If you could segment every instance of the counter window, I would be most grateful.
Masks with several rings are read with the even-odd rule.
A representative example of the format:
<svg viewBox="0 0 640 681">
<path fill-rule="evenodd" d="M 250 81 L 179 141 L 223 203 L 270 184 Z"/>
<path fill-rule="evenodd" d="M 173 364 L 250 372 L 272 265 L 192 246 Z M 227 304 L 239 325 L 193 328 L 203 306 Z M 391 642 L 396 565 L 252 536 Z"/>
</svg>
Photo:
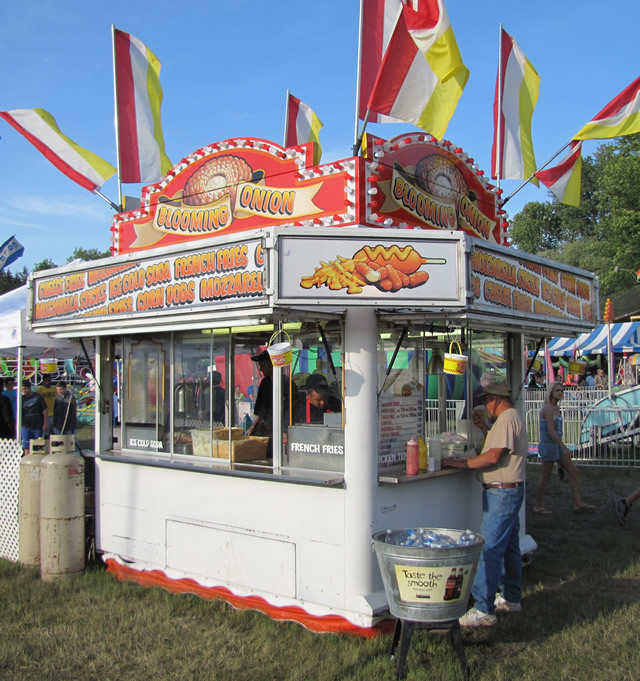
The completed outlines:
<svg viewBox="0 0 640 681">
<path fill-rule="evenodd" d="M 272 339 L 273 329 L 266 325 L 258 329 L 217 329 L 178 333 L 152 339 L 131 337 L 124 344 L 123 371 L 123 441 L 125 449 L 167 454 L 176 457 L 202 457 L 202 464 L 273 468 L 274 443 L 279 439 L 282 448 L 278 463 L 284 468 L 344 471 L 344 424 L 342 362 L 342 326 L 337 323 L 287 324 L 281 338 Z M 273 368 L 267 350 L 270 343 L 289 339 L 293 360 L 289 366 Z"/>
<path fill-rule="evenodd" d="M 288 467 L 330 471 L 344 471 L 344 413 L 342 339 L 342 328 L 339 322 L 303 325 L 294 338 L 293 362 L 291 368 L 291 380 L 283 400 L 284 410 L 283 464 Z"/>
<path fill-rule="evenodd" d="M 122 406 L 125 417 L 123 421 L 123 441 L 126 448 L 157 452 L 169 451 L 168 435 L 170 426 L 170 396 L 169 363 L 170 343 L 168 338 L 157 335 L 153 340 L 131 338 L 126 340 L 124 345 L 125 351 Z"/>
</svg>

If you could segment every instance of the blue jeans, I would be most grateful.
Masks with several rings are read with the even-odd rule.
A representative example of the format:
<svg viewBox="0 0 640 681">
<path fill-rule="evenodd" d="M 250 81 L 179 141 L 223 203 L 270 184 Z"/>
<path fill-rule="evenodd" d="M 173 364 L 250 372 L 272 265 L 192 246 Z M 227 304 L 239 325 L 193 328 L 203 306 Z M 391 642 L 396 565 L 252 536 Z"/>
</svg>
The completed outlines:
<svg viewBox="0 0 640 681">
<path fill-rule="evenodd" d="M 522 562 L 519 540 L 519 511 L 524 498 L 524 487 L 510 489 L 494 488 L 485 489 L 483 493 L 483 514 L 480 532 L 484 537 L 485 541 L 472 588 L 472 594 L 475 600 L 475 607 L 485 613 L 494 614 L 495 608 L 494 600 L 501 584 L 503 597 L 508 601 L 518 603 L 521 599 L 521 584 Z"/>
<path fill-rule="evenodd" d="M 29 428 L 22 426 L 21 436 L 23 449 L 29 449 L 31 439 L 38 439 L 43 437 L 43 429 L 37 429 Z"/>
</svg>

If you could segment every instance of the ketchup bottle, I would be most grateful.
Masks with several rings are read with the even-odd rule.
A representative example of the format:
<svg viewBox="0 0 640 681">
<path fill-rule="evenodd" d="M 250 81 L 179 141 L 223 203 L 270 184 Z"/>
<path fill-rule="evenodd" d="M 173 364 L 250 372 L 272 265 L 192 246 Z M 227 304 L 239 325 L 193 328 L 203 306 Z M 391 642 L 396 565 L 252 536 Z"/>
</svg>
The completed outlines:
<svg viewBox="0 0 640 681">
<path fill-rule="evenodd" d="M 419 448 L 417 440 L 413 436 L 406 446 L 406 475 L 415 475 L 418 473 L 419 461 Z"/>
</svg>

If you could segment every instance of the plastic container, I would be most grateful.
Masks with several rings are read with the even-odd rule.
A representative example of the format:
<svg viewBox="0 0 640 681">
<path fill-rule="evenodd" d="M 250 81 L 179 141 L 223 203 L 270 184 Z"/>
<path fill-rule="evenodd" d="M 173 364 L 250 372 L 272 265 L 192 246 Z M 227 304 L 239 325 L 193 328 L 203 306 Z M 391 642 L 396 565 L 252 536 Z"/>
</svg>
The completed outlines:
<svg viewBox="0 0 640 681">
<path fill-rule="evenodd" d="M 272 335 L 267 349 L 271 362 L 274 367 L 282 367 L 289 366 L 292 362 L 292 353 L 290 340 L 286 332 L 279 330 Z M 280 332 L 287 336 L 288 340 L 285 342 L 271 344 L 271 342 Z"/>
<path fill-rule="evenodd" d="M 421 546 L 400 546 L 394 543 L 397 537 L 406 535 L 407 529 L 377 532 L 371 539 L 376 553 L 391 614 L 397 618 L 421 622 L 439 623 L 456 620 L 466 612 L 468 597 L 484 542 L 484 538 L 476 533 L 474 542 L 467 544 L 460 544 L 450 548 L 425 548 Z M 464 532 L 456 529 L 426 528 L 417 531 L 431 531 L 448 535 L 457 541 Z"/>
<path fill-rule="evenodd" d="M 428 451 L 428 468 L 429 472 L 435 472 L 441 470 L 441 465 L 442 447 L 440 438 L 437 436 L 429 438 Z"/>
<path fill-rule="evenodd" d="M 464 375 L 468 362 L 467 356 L 460 354 L 463 353 L 459 344 L 453 340 L 450 344 L 449 353 L 444 353 L 444 364 L 443 369 L 444 373 L 454 375 Z M 453 353 L 452 351 L 455 344 L 458 349 L 458 353 Z"/>
<path fill-rule="evenodd" d="M 418 474 L 419 464 L 419 448 L 417 440 L 413 437 L 407 442 L 406 449 L 406 474 L 410 476 Z"/>
</svg>

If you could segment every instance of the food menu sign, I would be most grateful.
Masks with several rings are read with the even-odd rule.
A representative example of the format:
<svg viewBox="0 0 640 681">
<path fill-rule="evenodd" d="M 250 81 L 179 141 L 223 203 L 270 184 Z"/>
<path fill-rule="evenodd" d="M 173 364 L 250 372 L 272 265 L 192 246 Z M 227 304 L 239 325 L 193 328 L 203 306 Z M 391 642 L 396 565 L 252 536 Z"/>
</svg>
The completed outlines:
<svg viewBox="0 0 640 681">
<path fill-rule="evenodd" d="M 354 219 L 354 207 L 345 202 L 348 185 L 355 183 L 355 171 L 350 172 L 343 163 L 336 163 L 309 170 L 311 144 L 286 149 L 268 141 L 250 138 L 235 138 L 198 150 L 185 159 L 160 182 L 143 188 L 140 209 L 115 216 L 113 227 L 113 251 L 118 254 L 134 252 L 275 225 L 326 224 L 340 226 Z"/>
<path fill-rule="evenodd" d="M 494 312 L 501 309 L 513 315 L 531 317 L 532 315 L 549 318 L 573 319 L 577 321 L 595 322 L 597 316 L 595 284 L 593 278 L 563 269 L 558 264 L 533 261 L 498 249 L 494 251 L 476 247 L 470 258 L 471 284 L 474 300 L 473 309 L 484 307 Z"/>
<path fill-rule="evenodd" d="M 64 272 L 49 277 L 33 278 L 32 326 L 61 323 L 77 319 L 116 318 L 129 315 L 142 316 L 176 311 L 195 312 L 228 304 L 249 303 L 254 304 L 266 298 L 265 267 L 265 253 L 261 239 L 255 239 L 169 255 L 152 257 L 129 262 L 108 264 L 80 271 Z"/>
<path fill-rule="evenodd" d="M 288 301 L 296 299 L 320 301 L 324 304 L 354 304 L 375 302 L 381 305 L 463 305 L 464 301 L 459 278 L 460 238 L 417 241 L 404 238 L 385 238 L 382 233 L 378 236 L 366 239 L 342 236 L 338 238 L 281 237 L 279 241 L 279 299 Z"/>
</svg>

